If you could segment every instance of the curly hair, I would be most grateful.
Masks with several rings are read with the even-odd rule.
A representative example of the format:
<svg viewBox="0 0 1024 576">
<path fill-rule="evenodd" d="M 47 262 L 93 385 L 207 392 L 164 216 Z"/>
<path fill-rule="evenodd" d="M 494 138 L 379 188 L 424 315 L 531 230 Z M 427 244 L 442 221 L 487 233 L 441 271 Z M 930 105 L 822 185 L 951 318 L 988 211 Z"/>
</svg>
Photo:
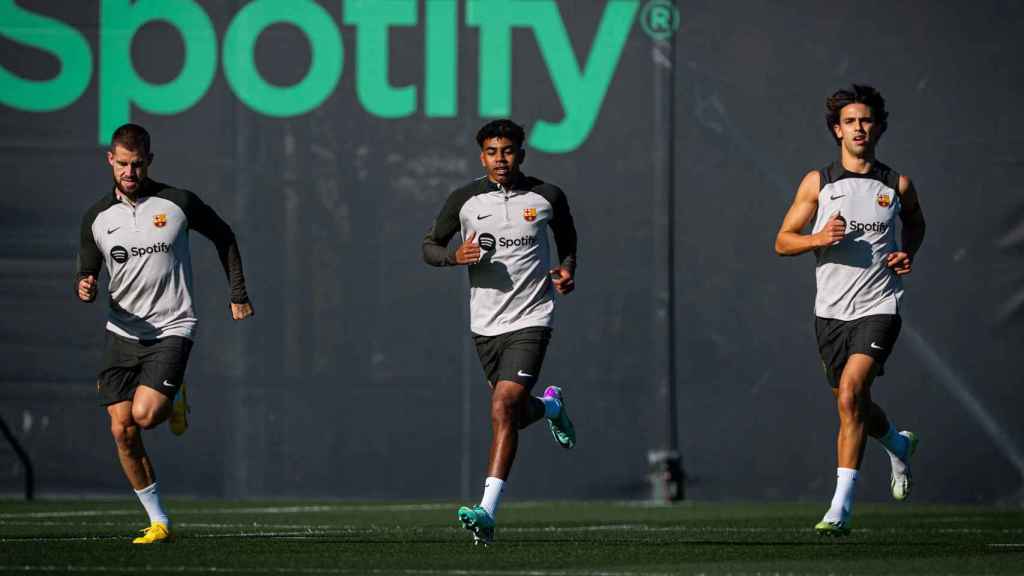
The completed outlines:
<svg viewBox="0 0 1024 576">
<path fill-rule="evenodd" d="M 518 148 L 522 149 L 526 138 L 524 129 L 519 125 L 508 119 L 498 119 L 490 122 L 481 127 L 476 136 L 477 143 L 482 148 L 485 141 L 492 138 L 507 138 L 516 144 Z"/>
<path fill-rule="evenodd" d="M 879 127 L 879 136 L 884 133 L 887 127 L 887 120 L 888 114 L 885 108 L 885 101 L 878 90 L 873 87 L 866 85 L 851 84 L 850 89 L 840 89 L 826 99 L 825 108 L 825 121 L 828 132 L 835 140 L 838 146 L 841 139 L 835 136 L 834 126 L 839 124 L 841 110 L 849 104 L 858 103 L 864 104 L 870 108 L 873 116 Z"/>
</svg>

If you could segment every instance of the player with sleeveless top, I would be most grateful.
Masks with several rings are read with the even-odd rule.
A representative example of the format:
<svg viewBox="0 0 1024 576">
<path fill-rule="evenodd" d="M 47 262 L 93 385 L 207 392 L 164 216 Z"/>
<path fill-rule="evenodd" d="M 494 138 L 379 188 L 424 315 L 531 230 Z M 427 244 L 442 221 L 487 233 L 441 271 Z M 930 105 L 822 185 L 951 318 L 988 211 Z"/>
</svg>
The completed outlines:
<svg viewBox="0 0 1024 576">
<path fill-rule="evenodd" d="M 902 277 L 911 272 L 914 258 L 924 239 L 925 221 L 916 190 L 910 179 L 877 160 L 875 150 L 888 124 L 884 100 L 876 89 L 860 84 L 835 92 L 826 102 L 826 127 L 841 151 L 839 161 L 805 174 L 774 242 L 778 255 L 791 256 L 813 251 L 816 258 L 815 330 L 822 364 L 836 400 L 840 423 L 837 444 L 837 483 L 830 507 L 815 529 L 819 534 L 838 536 L 849 534 L 854 491 L 867 436 L 875 438 L 887 449 L 891 464 L 891 495 L 897 500 L 907 499 L 913 486 L 909 463 L 918 443 L 914 432 L 896 430 L 881 407 L 871 399 L 871 385 L 883 370 L 901 329 L 900 304 L 903 297 Z M 902 221 L 899 243 L 896 237 L 896 217 Z M 813 221 L 809 234 L 803 231 Z"/>
</svg>

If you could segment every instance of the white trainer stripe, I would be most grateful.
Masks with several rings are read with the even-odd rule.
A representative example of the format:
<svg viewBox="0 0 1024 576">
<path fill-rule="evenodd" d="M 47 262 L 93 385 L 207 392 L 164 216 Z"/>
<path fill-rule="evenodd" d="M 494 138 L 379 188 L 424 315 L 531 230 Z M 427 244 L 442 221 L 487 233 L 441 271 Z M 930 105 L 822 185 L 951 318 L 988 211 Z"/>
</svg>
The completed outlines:
<svg viewBox="0 0 1024 576">
<path fill-rule="evenodd" d="M 396 574 L 395 570 L 372 569 L 318 568 L 297 569 L 293 567 L 236 568 L 213 566 L 179 566 L 161 565 L 160 570 L 165 572 L 186 573 L 233 573 L 256 574 L 337 574 L 341 575 L 352 574 Z M 490 576 L 580 576 L 581 572 L 577 571 L 551 570 L 490 570 L 473 568 L 473 570 L 436 570 L 414 569 L 399 570 L 398 573 L 410 576 L 473 576 L 477 575 Z M 137 572 L 139 567 L 118 566 L 61 565 L 14 566 L 0 565 L 0 572 L 81 572 L 116 573 Z M 671 573 L 595 571 L 587 571 L 587 576 L 670 576 Z M 744 576 L 745 573 L 731 573 L 735 576 Z"/>
<path fill-rule="evenodd" d="M 173 515 L 202 514 L 278 514 L 363 511 L 367 512 L 384 511 L 390 512 L 444 510 L 453 507 L 451 503 L 428 504 L 376 505 L 332 505 L 308 506 L 231 508 L 190 509 L 175 510 Z M 141 511 L 134 509 L 96 510 L 48 512 L 5 513 L 0 513 L 0 520 L 22 518 L 52 518 L 85 517 L 123 515 L 138 515 Z"/>
</svg>

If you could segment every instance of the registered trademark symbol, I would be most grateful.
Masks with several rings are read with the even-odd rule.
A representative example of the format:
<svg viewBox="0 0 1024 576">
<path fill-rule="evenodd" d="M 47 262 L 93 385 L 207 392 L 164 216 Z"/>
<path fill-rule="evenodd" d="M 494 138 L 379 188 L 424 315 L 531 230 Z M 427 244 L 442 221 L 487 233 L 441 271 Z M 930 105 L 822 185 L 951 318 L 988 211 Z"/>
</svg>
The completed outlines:
<svg viewBox="0 0 1024 576">
<path fill-rule="evenodd" d="M 678 30 L 680 23 L 680 14 L 673 0 L 649 0 L 642 10 L 640 19 L 641 25 L 645 33 L 654 40 L 659 41 L 669 38 Z"/>
</svg>

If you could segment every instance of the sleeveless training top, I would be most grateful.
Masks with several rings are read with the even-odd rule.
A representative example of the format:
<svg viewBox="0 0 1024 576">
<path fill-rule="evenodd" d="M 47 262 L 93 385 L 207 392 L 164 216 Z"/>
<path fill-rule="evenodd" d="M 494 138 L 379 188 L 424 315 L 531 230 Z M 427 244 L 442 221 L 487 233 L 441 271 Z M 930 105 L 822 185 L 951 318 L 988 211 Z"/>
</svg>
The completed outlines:
<svg viewBox="0 0 1024 576">
<path fill-rule="evenodd" d="M 868 174 L 858 174 L 847 171 L 837 162 L 820 170 L 821 185 L 818 200 L 818 210 L 812 233 L 817 233 L 837 211 L 847 221 L 846 236 L 835 245 L 816 249 L 816 283 L 815 316 L 848 321 L 875 314 L 898 314 L 903 291 L 900 278 L 884 264 L 885 255 L 898 250 L 895 236 L 896 218 L 901 209 L 898 191 L 899 174 L 883 164 L 876 162 Z"/>
</svg>

